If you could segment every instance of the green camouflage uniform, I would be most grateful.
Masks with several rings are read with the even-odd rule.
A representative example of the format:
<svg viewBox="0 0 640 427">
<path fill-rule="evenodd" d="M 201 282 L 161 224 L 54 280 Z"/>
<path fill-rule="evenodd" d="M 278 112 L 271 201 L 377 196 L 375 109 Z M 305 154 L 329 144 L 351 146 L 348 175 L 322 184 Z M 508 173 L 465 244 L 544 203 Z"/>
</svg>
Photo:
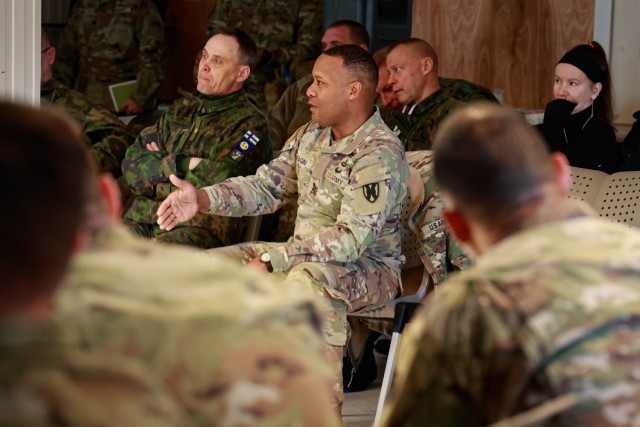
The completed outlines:
<svg viewBox="0 0 640 427">
<path fill-rule="evenodd" d="M 266 107 L 276 103 L 286 83 L 287 76 L 282 75 L 282 66 L 289 67 L 293 61 L 314 59 L 320 52 L 320 42 L 323 31 L 323 2 L 299 0 L 217 0 L 207 26 L 207 34 L 211 37 L 220 27 L 238 27 L 250 35 L 258 47 L 265 50 L 262 60 L 249 77 L 247 89 L 249 96 L 255 100 L 260 108 L 266 111 Z M 269 84 L 277 78 L 282 87 L 266 100 L 265 91 L 270 91 Z"/>
<path fill-rule="evenodd" d="M 487 101 L 498 102 L 498 100 L 493 93 L 488 89 L 466 80 L 439 77 L 440 90 L 444 92 L 448 96 L 454 98 L 465 103 L 470 103 L 476 101 Z"/>
<path fill-rule="evenodd" d="M 215 186 L 205 188 L 211 200 L 210 213 L 235 216 L 252 215 L 276 211 L 287 198 L 297 194 L 299 204 L 294 235 L 286 244 L 245 244 L 215 250 L 245 261 L 268 250 L 274 271 L 286 274 L 285 284 L 310 289 L 325 300 L 328 320 L 324 325 L 325 340 L 340 357 L 333 358 L 336 378 L 340 381 L 334 385 L 338 406 L 341 402 L 341 368 L 342 350 L 347 338 L 346 313 L 367 305 L 393 299 L 400 290 L 400 269 L 404 259 L 401 254 L 399 229 L 402 205 L 406 191 L 405 183 L 408 179 L 408 168 L 402 146 L 376 113 L 351 135 L 339 141 L 331 141 L 331 130 L 312 122 L 292 136 L 278 158 L 260 168 L 254 177 L 234 178 Z"/>
<path fill-rule="evenodd" d="M 280 150 L 287 139 L 300 127 L 312 120 L 308 102 L 308 98 L 306 94 L 307 90 L 311 85 L 313 81 L 313 77 L 309 75 L 298 80 L 287 88 L 279 100 L 270 110 L 267 116 L 271 141 L 275 150 Z"/>
<path fill-rule="evenodd" d="M 163 45 L 164 29 L 162 19 L 152 0 L 78 0 L 72 10 L 64 30 L 54 66 L 54 74 L 63 83 L 81 92 L 94 101 L 113 111 L 113 104 L 108 89 L 109 85 L 137 79 L 137 88 L 131 99 L 145 109 L 155 108 L 154 93 L 159 87 L 163 77 Z"/>
<path fill-rule="evenodd" d="M 187 426 L 177 403 L 163 389 L 160 382 L 136 361 L 110 355 L 80 353 L 74 345 L 72 337 L 65 335 L 62 328 L 55 322 L 13 317 L 0 320 L 0 426 L 115 426 Z"/>
<path fill-rule="evenodd" d="M 337 414 L 332 408 L 330 389 L 332 378 L 330 369 L 323 357 L 316 306 L 316 298 L 297 287 L 286 287 L 255 269 L 232 264 L 227 260 L 216 259 L 189 248 L 161 245 L 131 236 L 122 226 L 112 225 L 99 233 L 90 246 L 73 261 L 68 279 L 57 294 L 55 312 L 77 336 L 84 348 L 133 357 L 161 378 L 196 426 L 335 426 L 340 424 Z"/>
<path fill-rule="evenodd" d="M 105 108 L 96 104 L 80 93 L 71 89 L 57 81 L 53 79 L 41 85 L 41 106 L 53 105 L 63 108 L 80 125 L 91 152 L 101 172 L 110 173 L 115 177 L 121 176 L 121 163 L 127 149 L 134 141 L 134 136 L 118 118 Z"/>
<path fill-rule="evenodd" d="M 243 89 L 223 96 L 199 95 L 193 100 L 172 106 L 155 125 L 144 130 L 127 152 L 122 165 L 125 180 L 137 197 L 125 215 L 125 220 L 138 234 L 159 239 L 166 242 L 186 244 L 206 248 L 228 245 L 241 241 L 246 221 L 202 214 L 198 215 L 186 223 L 169 232 L 160 229 L 157 225 L 157 209 L 166 196 L 176 189 L 168 180 L 171 173 L 186 178 L 198 188 L 217 183 L 233 176 L 253 174 L 260 165 L 271 159 L 272 153 L 265 117 L 248 99 Z M 192 156 L 205 159 L 192 170 L 188 170 L 188 161 Z M 162 151 L 157 152 L 146 150 L 145 145 L 153 141 L 157 142 Z"/>
<path fill-rule="evenodd" d="M 524 230 L 506 238 L 477 259 L 475 266 L 451 278 L 426 300 L 426 307 L 416 315 L 406 330 L 399 353 L 395 390 L 383 414 L 382 426 L 483 426 L 536 407 L 554 398 L 576 398 L 577 403 L 565 406 L 556 420 L 545 419 L 527 425 L 606 426 L 634 426 L 640 418 L 640 377 L 637 372 L 640 355 L 640 236 L 638 230 L 592 217 L 584 204 L 567 199 L 538 209 L 523 224 Z"/>
</svg>

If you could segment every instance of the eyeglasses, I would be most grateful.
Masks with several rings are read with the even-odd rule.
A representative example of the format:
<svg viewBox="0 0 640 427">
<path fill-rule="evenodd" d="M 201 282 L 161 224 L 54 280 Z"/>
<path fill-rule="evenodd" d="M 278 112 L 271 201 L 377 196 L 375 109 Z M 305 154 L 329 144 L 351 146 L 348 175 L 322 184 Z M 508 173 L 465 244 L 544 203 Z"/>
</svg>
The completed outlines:
<svg viewBox="0 0 640 427">
<path fill-rule="evenodd" d="M 41 54 L 46 52 L 52 48 L 54 47 L 52 46 L 50 46 L 48 47 L 43 50 L 41 50 Z"/>
</svg>

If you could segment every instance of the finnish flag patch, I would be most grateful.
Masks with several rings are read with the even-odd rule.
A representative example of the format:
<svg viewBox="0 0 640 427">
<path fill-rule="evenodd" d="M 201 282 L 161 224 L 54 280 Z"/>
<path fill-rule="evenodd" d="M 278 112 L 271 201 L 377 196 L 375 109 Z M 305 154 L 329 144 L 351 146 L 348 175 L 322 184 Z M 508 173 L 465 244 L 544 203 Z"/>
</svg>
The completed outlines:
<svg viewBox="0 0 640 427">
<path fill-rule="evenodd" d="M 256 146 L 260 139 L 254 134 L 250 131 L 247 131 L 241 139 L 236 145 L 235 148 L 243 154 L 246 154 L 253 150 L 255 146 Z"/>
</svg>

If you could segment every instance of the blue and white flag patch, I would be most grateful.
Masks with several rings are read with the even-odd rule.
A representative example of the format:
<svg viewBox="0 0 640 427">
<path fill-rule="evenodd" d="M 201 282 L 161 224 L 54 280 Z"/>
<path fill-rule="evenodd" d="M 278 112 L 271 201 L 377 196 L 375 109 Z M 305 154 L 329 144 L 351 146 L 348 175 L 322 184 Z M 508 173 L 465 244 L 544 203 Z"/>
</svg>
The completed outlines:
<svg viewBox="0 0 640 427">
<path fill-rule="evenodd" d="M 239 142 L 236 144 L 235 148 L 241 152 L 241 153 L 246 154 L 253 150 L 254 147 L 256 146 L 260 139 L 254 134 L 250 131 L 247 131 Z"/>
</svg>

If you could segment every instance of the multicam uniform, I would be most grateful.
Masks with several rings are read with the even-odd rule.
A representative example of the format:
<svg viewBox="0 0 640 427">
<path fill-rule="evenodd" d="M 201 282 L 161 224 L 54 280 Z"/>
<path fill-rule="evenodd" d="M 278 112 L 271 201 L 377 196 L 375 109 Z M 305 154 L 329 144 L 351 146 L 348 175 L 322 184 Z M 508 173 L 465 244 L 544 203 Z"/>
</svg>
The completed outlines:
<svg viewBox="0 0 640 427">
<path fill-rule="evenodd" d="M 0 425 L 5 426 L 119 426 L 188 426 L 176 401 L 169 397 L 158 378 L 154 377 L 136 361 L 113 355 L 80 353 L 75 346 L 74 341 L 57 322 L 14 317 L 0 320 Z"/>
<path fill-rule="evenodd" d="M 252 69 L 247 88 L 248 93 L 264 111 L 278 100 L 281 91 L 277 90 L 272 99 L 267 100 L 265 94 L 268 84 L 278 77 L 282 80 L 287 78 L 281 74 L 281 67 L 290 65 L 293 61 L 314 59 L 320 52 L 320 42 L 323 30 L 323 9 L 322 2 L 299 0 L 218 0 L 211 14 L 207 27 L 207 33 L 210 37 L 221 27 L 239 27 L 252 37 L 258 48 L 264 49 L 263 57 L 258 67 Z"/>
<path fill-rule="evenodd" d="M 313 426 L 339 426 L 337 414 L 332 408 L 330 389 L 332 378 L 330 369 L 323 357 L 323 346 L 319 331 L 315 297 L 296 288 L 287 288 L 256 270 L 211 257 L 188 248 L 160 245 L 133 237 L 122 226 L 112 225 L 98 234 L 91 246 L 74 260 L 67 280 L 57 294 L 55 313 L 77 337 L 85 349 L 133 357 L 140 361 L 161 379 L 190 416 L 193 425 L 204 426 L 288 425 Z"/>
<path fill-rule="evenodd" d="M 41 85 L 41 105 L 54 105 L 63 108 L 80 125 L 93 157 L 101 172 L 110 173 L 115 177 L 121 176 L 121 163 L 127 149 L 133 142 L 135 138 L 122 122 L 108 110 L 96 104 L 80 93 L 71 89 L 57 81 L 53 79 Z"/>
<path fill-rule="evenodd" d="M 586 206 L 567 199 L 538 210 L 524 223 L 524 230 L 507 238 L 478 258 L 475 266 L 453 277 L 427 299 L 425 309 L 415 316 L 405 333 L 399 353 L 396 390 L 383 415 L 382 425 L 459 426 L 484 426 L 529 409 L 541 418 L 529 418 L 529 425 L 627 426 L 635 424 L 640 416 L 640 379 L 637 374 L 640 351 L 640 234 L 637 230 L 591 217 Z M 543 403 L 551 403 L 550 412 L 536 411 Z"/>
<path fill-rule="evenodd" d="M 277 159 L 260 168 L 254 177 L 234 178 L 215 186 L 205 188 L 210 198 L 210 213 L 222 215 L 255 215 L 276 210 L 287 197 L 297 194 L 299 206 L 294 236 L 285 244 L 244 244 L 217 250 L 246 261 L 268 250 L 274 271 L 287 274 L 285 283 L 312 290 L 326 300 L 329 319 L 324 325 L 326 338 L 336 369 L 336 395 L 341 403 L 341 371 L 342 349 L 347 337 L 346 314 L 363 306 L 392 299 L 400 290 L 399 272 L 404 259 L 401 254 L 399 228 L 408 170 L 402 146 L 376 113 L 351 135 L 338 141 L 332 141 L 330 128 L 324 128 L 312 122 L 293 135 Z"/>
<path fill-rule="evenodd" d="M 113 111 L 113 103 L 108 89 L 109 85 L 137 79 L 137 88 L 130 98 L 146 110 L 155 106 L 154 94 L 160 85 L 163 75 L 163 46 L 164 28 L 161 16 L 152 0 L 78 0 L 72 9 L 57 52 L 57 59 L 54 65 L 54 73 L 61 82 L 81 92 L 94 101 Z"/>
<path fill-rule="evenodd" d="M 155 125 L 144 130 L 127 152 L 122 165 L 125 180 L 137 196 L 129 210 L 124 214 L 125 222 L 139 234 L 167 242 L 187 244 L 207 248 L 237 243 L 242 238 L 245 221 L 202 214 L 169 232 L 160 229 L 157 225 L 157 210 L 160 204 L 175 188 L 168 179 L 171 174 L 184 177 L 199 188 L 223 181 L 229 177 L 254 173 L 259 166 L 270 160 L 272 153 L 265 117 L 248 99 L 243 89 L 228 95 L 216 96 L 198 95 L 196 99 L 172 106 Z M 188 170 L 189 160 L 193 157 L 204 158 L 193 170 Z M 145 145 L 155 141 L 162 151 L 148 151 Z"/>
</svg>

